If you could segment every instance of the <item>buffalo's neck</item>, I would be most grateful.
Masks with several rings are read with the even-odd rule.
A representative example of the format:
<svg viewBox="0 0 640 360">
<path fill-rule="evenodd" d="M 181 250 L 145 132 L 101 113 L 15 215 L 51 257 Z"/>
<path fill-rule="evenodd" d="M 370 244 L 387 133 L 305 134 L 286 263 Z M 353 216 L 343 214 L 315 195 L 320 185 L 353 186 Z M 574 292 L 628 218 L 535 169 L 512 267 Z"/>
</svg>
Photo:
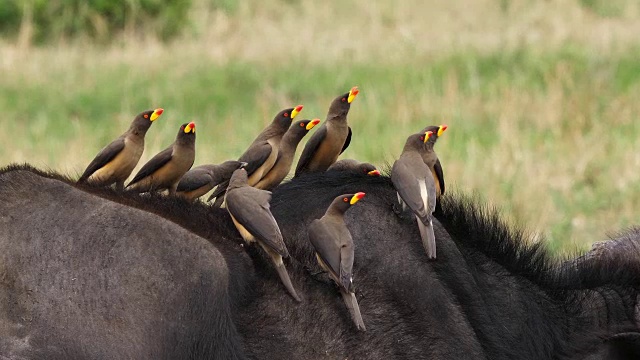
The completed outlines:
<svg viewBox="0 0 640 360">
<path fill-rule="evenodd" d="M 552 354 L 564 347 L 567 330 L 564 314 L 564 308 L 559 301 L 550 298 L 544 290 L 528 279 L 508 272 L 501 266 L 477 253 L 470 253 L 464 249 L 458 250 L 453 243 L 439 243 L 437 263 L 444 263 L 438 271 L 438 276 L 451 292 L 467 318 L 486 354 L 499 354 L 512 358 L 552 358 Z"/>
<path fill-rule="evenodd" d="M 569 296 L 574 299 L 575 306 L 571 310 L 573 311 L 570 325 L 573 333 L 593 333 L 603 337 L 608 337 L 619 333 L 631 331 L 639 332 L 638 315 L 638 296 L 637 292 L 629 288 L 603 287 L 593 289 L 579 290 Z"/>
</svg>

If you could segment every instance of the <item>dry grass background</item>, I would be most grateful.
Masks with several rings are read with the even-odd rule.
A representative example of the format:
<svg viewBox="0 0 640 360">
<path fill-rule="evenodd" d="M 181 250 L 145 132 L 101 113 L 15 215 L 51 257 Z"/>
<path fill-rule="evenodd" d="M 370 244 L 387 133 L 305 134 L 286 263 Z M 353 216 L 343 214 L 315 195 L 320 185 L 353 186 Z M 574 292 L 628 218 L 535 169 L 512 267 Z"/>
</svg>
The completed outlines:
<svg viewBox="0 0 640 360">
<path fill-rule="evenodd" d="M 356 84 L 362 89 L 349 118 L 355 133 L 351 146 L 343 155 L 383 165 L 398 157 L 406 135 L 428 124 L 446 123 L 451 127 L 437 145 L 449 188 L 478 193 L 481 198 L 501 208 L 505 216 L 539 234 L 556 251 L 571 253 L 637 222 L 640 211 L 640 147 L 638 121 L 640 113 L 640 5 L 634 1 L 496 1 L 345 1 L 271 0 L 259 2 L 219 2 L 217 10 L 204 0 L 195 2 L 186 36 L 167 44 L 134 36 L 124 36 L 108 47 L 96 46 L 86 41 L 62 42 L 40 47 L 0 40 L 0 107 L 3 127 L 0 131 L 0 164 L 23 161 L 73 174 L 81 172 L 101 147 L 124 131 L 135 114 L 149 108 L 164 107 L 166 112 L 150 130 L 141 164 L 172 141 L 180 123 L 195 120 L 198 132 L 196 164 L 236 158 L 279 109 L 300 103 L 306 106 L 301 116 L 323 118 L 330 99 Z"/>
</svg>

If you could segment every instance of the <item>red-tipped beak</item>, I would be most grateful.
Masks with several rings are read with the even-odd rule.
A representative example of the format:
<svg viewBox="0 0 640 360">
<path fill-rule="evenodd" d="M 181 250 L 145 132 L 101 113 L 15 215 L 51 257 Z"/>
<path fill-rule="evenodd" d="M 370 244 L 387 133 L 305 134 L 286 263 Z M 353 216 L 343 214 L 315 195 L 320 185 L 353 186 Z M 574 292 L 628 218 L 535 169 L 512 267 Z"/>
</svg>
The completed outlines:
<svg viewBox="0 0 640 360">
<path fill-rule="evenodd" d="M 442 135 L 443 132 L 447 130 L 448 126 L 445 124 L 442 125 L 441 124 L 438 130 L 437 135 L 438 137 Z"/>
<path fill-rule="evenodd" d="M 184 132 L 187 133 L 192 132 L 190 133 L 195 133 L 195 123 L 193 122 L 191 122 L 185 127 Z"/>
<path fill-rule="evenodd" d="M 303 107 L 303 105 L 299 105 L 295 107 L 291 113 L 291 119 L 294 119 L 297 115 L 298 114 L 302 111 Z"/>
<path fill-rule="evenodd" d="M 379 176 L 381 175 L 380 171 L 376 169 L 377 170 L 373 170 L 367 173 L 368 175 L 373 176 Z"/>
<path fill-rule="evenodd" d="M 306 130 L 310 130 L 318 124 L 320 123 L 320 121 L 319 119 L 315 119 L 306 125 Z"/>
<path fill-rule="evenodd" d="M 365 193 L 363 192 L 359 192 L 355 194 L 350 201 L 351 206 L 352 205 L 359 201 L 361 199 L 365 196 Z"/>
<path fill-rule="evenodd" d="M 348 103 L 351 103 L 355 98 L 358 95 L 359 91 L 358 87 L 356 86 L 354 86 L 350 91 L 348 97 Z"/>
<path fill-rule="evenodd" d="M 154 111 L 151 115 L 150 120 L 153 121 L 157 119 L 163 112 L 164 110 L 162 108 L 158 108 L 154 110 Z"/>
</svg>

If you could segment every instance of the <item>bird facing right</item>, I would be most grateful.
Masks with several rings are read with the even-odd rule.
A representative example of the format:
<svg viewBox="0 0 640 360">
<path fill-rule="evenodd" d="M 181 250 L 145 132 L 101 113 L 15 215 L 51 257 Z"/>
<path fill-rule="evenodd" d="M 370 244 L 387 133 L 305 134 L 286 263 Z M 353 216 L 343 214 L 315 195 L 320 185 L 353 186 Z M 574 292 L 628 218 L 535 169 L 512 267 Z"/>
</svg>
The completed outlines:
<svg viewBox="0 0 640 360">
<path fill-rule="evenodd" d="M 433 151 L 433 146 L 437 137 L 435 133 L 430 131 L 409 136 L 399 159 L 394 162 L 391 174 L 391 179 L 398 195 L 398 200 L 410 208 L 416 217 L 423 245 L 429 259 L 436 259 L 436 246 L 432 220 L 436 205 L 436 191 L 435 182 L 428 166 L 424 163 L 423 156 L 425 152 Z"/>
<path fill-rule="evenodd" d="M 129 129 L 122 135 L 102 149 L 88 166 L 78 181 L 79 183 L 86 182 L 96 186 L 108 186 L 115 183 L 117 189 L 122 190 L 124 187 L 124 183 L 136 166 L 140 159 L 144 150 L 144 139 L 147 132 L 154 121 L 165 111 L 161 108 L 156 109 L 144 111 L 136 116 L 132 122 Z"/>
<path fill-rule="evenodd" d="M 317 261 L 322 269 L 326 271 L 338 286 L 343 299 L 358 330 L 366 331 L 357 300 L 353 288 L 353 277 L 352 272 L 354 260 L 354 244 L 351 234 L 344 221 L 344 213 L 366 195 L 362 191 L 355 194 L 346 194 L 336 197 L 325 212 L 324 216 L 311 222 L 308 229 L 309 239 L 315 249 Z"/>
</svg>

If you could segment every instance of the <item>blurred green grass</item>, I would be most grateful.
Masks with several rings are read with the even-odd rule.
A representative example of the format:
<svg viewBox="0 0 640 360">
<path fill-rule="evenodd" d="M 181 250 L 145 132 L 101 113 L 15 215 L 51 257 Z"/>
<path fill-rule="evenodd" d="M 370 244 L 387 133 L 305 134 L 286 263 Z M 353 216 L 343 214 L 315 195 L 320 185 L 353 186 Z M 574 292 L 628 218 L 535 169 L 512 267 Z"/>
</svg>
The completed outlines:
<svg viewBox="0 0 640 360">
<path fill-rule="evenodd" d="M 323 119 L 330 99 L 356 85 L 362 89 L 348 117 L 355 136 L 344 156 L 383 165 L 394 162 L 408 134 L 430 124 L 448 123 L 449 128 L 436 147 L 443 164 L 448 188 L 472 192 L 500 208 L 507 217 L 541 235 L 555 252 L 571 253 L 637 222 L 640 202 L 640 148 L 638 119 L 640 114 L 640 43 L 613 37 L 610 45 L 580 40 L 583 23 L 601 21 L 588 15 L 567 30 L 569 40 L 497 46 L 474 39 L 476 46 L 449 47 L 439 44 L 435 51 L 407 47 L 385 57 L 389 44 L 353 46 L 353 50 L 314 56 L 327 45 L 292 41 L 271 36 L 279 31 L 262 26 L 274 40 L 261 46 L 259 35 L 243 31 L 246 22 L 269 25 L 272 1 L 262 8 L 249 9 L 240 3 L 231 15 L 214 13 L 218 26 L 226 21 L 247 39 L 248 52 L 239 52 L 235 40 L 222 30 L 216 40 L 230 42 L 217 46 L 203 37 L 165 45 L 150 42 L 142 46 L 99 48 L 84 44 L 39 49 L 13 50 L 6 59 L 0 90 L 3 128 L 0 134 L 0 163 L 22 161 L 72 174 L 80 173 L 101 147 L 126 130 L 133 116 L 143 110 L 162 106 L 166 111 L 148 132 L 146 148 L 141 164 L 172 142 L 180 123 L 194 120 L 197 125 L 197 163 L 215 163 L 237 157 L 280 109 L 304 103 L 302 117 Z M 409 5 L 389 14 L 381 7 L 382 26 L 413 24 L 402 13 L 412 11 Z M 317 3 L 296 1 L 282 10 L 285 17 L 292 12 L 304 19 L 312 19 L 303 10 L 318 14 Z M 302 31 L 287 36 L 312 36 Z M 356 26 L 364 20 L 354 17 Z"/>
</svg>

